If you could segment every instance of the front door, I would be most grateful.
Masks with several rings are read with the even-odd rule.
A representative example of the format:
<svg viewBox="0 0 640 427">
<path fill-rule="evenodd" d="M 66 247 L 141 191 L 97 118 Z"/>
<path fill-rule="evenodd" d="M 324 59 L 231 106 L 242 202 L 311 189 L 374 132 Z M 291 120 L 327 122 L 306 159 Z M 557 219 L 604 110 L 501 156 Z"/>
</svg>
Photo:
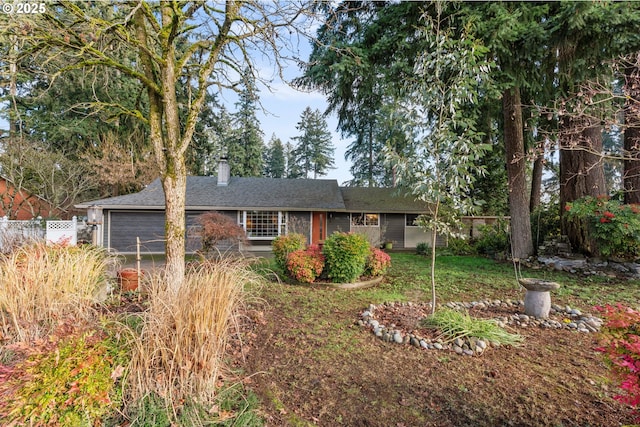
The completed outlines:
<svg viewBox="0 0 640 427">
<path fill-rule="evenodd" d="M 326 212 L 312 212 L 312 227 L 311 244 L 319 244 L 323 243 L 326 237 Z"/>
</svg>

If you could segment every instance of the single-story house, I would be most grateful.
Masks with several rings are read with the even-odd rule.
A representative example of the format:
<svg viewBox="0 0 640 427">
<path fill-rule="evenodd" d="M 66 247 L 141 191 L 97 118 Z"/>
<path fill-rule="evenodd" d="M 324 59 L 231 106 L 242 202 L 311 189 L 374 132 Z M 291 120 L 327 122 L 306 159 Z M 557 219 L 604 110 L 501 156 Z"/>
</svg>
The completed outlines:
<svg viewBox="0 0 640 427">
<path fill-rule="evenodd" d="M 339 187 L 337 180 L 285 179 L 229 176 L 229 165 L 222 161 L 219 166 L 218 176 L 187 176 L 186 204 L 187 252 L 193 252 L 200 248 L 200 241 L 197 235 L 196 217 L 204 212 L 217 211 L 226 214 L 245 229 L 252 251 L 270 251 L 273 238 L 291 232 L 299 232 L 305 235 L 310 243 L 319 243 L 335 231 L 351 231 L 364 233 L 373 244 L 392 241 L 394 249 L 415 248 L 419 242 L 430 242 L 430 234 L 415 224 L 416 216 L 430 212 L 427 205 L 400 194 L 393 188 Z M 142 250 L 146 253 L 164 253 L 165 200 L 160 180 L 156 179 L 141 192 L 78 204 L 77 208 L 99 207 L 103 211 L 98 240 L 103 246 L 121 253 L 132 253 L 136 251 L 136 238 L 140 238 Z M 438 245 L 446 244 L 445 239 L 438 239 Z"/>
</svg>

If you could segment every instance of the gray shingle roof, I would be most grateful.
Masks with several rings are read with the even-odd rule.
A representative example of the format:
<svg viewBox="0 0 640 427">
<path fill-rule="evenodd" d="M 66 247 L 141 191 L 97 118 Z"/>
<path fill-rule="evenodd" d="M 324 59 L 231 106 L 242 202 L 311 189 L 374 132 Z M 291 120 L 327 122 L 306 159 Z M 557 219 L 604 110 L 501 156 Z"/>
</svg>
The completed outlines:
<svg viewBox="0 0 640 427">
<path fill-rule="evenodd" d="M 217 186 L 217 177 L 199 176 L 188 176 L 187 182 L 186 209 L 191 210 L 237 209 L 241 210 L 268 209 L 292 211 L 299 210 L 319 210 L 390 213 L 424 213 L 428 211 L 428 204 L 416 201 L 393 188 L 339 187 L 336 180 L 290 179 L 231 177 L 228 186 Z M 137 193 L 86 202 L 75 206 L 82 209 L 94 204 L 106 209 L 164 209 L 165 201 L 160 179 L 156 179 L 144 189 Z"/>
<path fill-rule="evenodd" d="M 186 209 L 260 209 L 277 208 L 283 210 L 344 210 L 345 206 L 336 180 L 284 179 L 231 177 L 228 186 L 217 186 L 217 177 L 199 176 L 188 176 L 187 181 Z M 106 209 L 123 208 L 141 208 L 164 209 L 164 193 L 159 179 L 156 179 L 144 189 L 137 193 L 81 203 L 78 208 L 85 208 L 93 204 L 99 205 Z"/>
<path fill-rule="evenodd" d="M 357 187 L 341 187 L 342 196 L 346 207 L 348 211 L 355 212 L 388 213 L 424 213 L 428 212 L 428 204 L 423 202 L 415 201 L 411 196 L 406 196 L 401 190 L 393 188 Z"/>
</svg>

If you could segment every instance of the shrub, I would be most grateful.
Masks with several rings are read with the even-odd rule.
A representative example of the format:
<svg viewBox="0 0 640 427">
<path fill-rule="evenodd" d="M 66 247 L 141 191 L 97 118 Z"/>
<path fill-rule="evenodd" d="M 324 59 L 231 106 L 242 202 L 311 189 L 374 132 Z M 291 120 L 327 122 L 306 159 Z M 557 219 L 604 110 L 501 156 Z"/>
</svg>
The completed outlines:
<svg viewBox="0 0 640 427">
<path fill-rule="evenodd" d="M 24 246 L 9 254 L 0 258 L 0 319 L 4 335 L 16 341 L 25 341 L 47 336 L 57 326 L 59 319 L 69 316 L 76 319 L 86 318 L 91 314 L 96 292 L 107 283 L 107 267 L 116 261 L 104 249 L 89 245 L 78 246 L 48 245 L 43 242 Z"/>
<path fill-rule="evenodd" d="M 533 243 L 535 248 L 541 246 L 546 239 L 560 235 L 560 219 L 559 210 L 556 204 L 539 205 L 531 214 L 531 223 Z"/>
<path fill-rule="evenodd" d="M 47 341 L 43 346 L 30 348 L 31 355 L 24 361 L 8 369 L 12 372 L 0 387 L 3 400 L 0 404 L 0 419 L 11 425 L 97 425 L 115 408 L 119 407 L 122 399 L 117 382 L 124 372 L 123 365 L 126 366 L 126 355 L 113 340 L 88 335 L 81 337 L 72 337 L 60 342 Z"/>
<path fill-rule="evenodd" d="M 351 282 L 363 275 L 366 265 L 367 256 L 369 255 L 370 247 L 369 243 L 366 237 L 360 234 L 352 233 L 336 232 L 326 239 L 323 249 L 323 253 L 326 258 L 326 266 L 327 275 L 333 282 Z"/>
<path fill-rule="evenodd" d="M 495 223 L 490 225 L 486 225 L 479 227 L 480 237 L 476 240 L 475 247 L 479 254 L 483 254 L 492 255 L 503 252 L 508 252 L 510 246 L 509 239 L 505 222 L 500 220 Z"/>
<path fill-rule="evenodd" d="M 384 274 L 391 265 L 391 259 L 389 255 L 383 251 L 377 248 L 371 248 L 367 261 L 365 269 L 365 275 L 372 276 L 380 276 Z"/>
<path fill-rule="evenodd" d="M 611 368 L 615 377 L 619 382 L 619 386 L 624 393 L 613 397 L 617 400 L 631 406 L 636 410 L 636 416 L 640 417 L 640 414 L 637 409 L 640 405 L 640 312 L 619 304 L 615 306 L 608 305 L 595 308 L 602 313 L 605 322 L 600 332 L 601 344 L 596 350 L 604 353 L 606 361 Z"/>
<path fill-rule="evenodd" d="M 297 250 L 305 249 L 306 240 L 305 236 L 299 233 L 291 233 L 286 235 L 280 236 L 274 239 L 272 243 L 272 249 L 274 254 L 275 262 L 281 270 L 286 271 L 287 269 L 287 258 L 289 254 Z"/>
<path fill-rule="evenodd" d="M 595 198 L 589 196 L 567 204 L 565 207 L 568 217 L 587 221 L 591 238 L 595 241 L 597 253 L 606 257 L 611 256 L 625 258 L 632 258 L 640 256 L 640 205 L 624 205 L 615 200 L 611 200 L 603 196 Z"/>
<path fill-rule="evenodd" d="M 304 283 L 311 283 L 322 273 L 325 262 L 325 258 L 320 249 L 317 245 L 311 245 L 305 250 L 297 250 L 289 254 L 287 258 L 287 270 L 290 275 L 297 280 Z"/>
<path fill-rule="evenodd" d="M 430 253 L 431 251 L 431 245 L 425 242 L 421 242 L 417 244 L 416 249 L 416 253 L 419 255 L 426 255 Z"/>
<path fill-rule="evenodd" d="M 471 255 L 476 253 L 476 249 L 475 247 L 468 238 L 452 238 L 448 240 L 447 247 L 441 249 L 441 254 L 462 255 Z"/>
<path fill-rule="evenodd" d="M 196 222 L 200 227 L 200 235 L 203 253 L 209 253 L 215 249 L 222 242 L 227 241 L 231 244 L 237 244 L 247 242 L 246 234 L 242 226 L 238 225 L 233 219 L 219 212 L 212 211 L 201 214 L 196 218 Z"/>
<path fill-rule="evenodd" d="M 179 290 L 168 289 L 161 272 L 151 276 L 147 311 L 140 314 L 142 321 L 141 332 L 129 331 L 135 338 L 127 384 L 130 395 L 127 400 L 133 402 L 139 402 L 148 394 L 153 393 L 164 398 L 172 414 L 186 401 L 191 398 L 204 404 L 212 404 L 231 325 L 244 298 L 244 286 L 259 279 L 257 275 L 249 269 L 249 265 L 237 260 L 224 259 L 216 262 L 206 262 L 189 270 Z"/>
</svg>

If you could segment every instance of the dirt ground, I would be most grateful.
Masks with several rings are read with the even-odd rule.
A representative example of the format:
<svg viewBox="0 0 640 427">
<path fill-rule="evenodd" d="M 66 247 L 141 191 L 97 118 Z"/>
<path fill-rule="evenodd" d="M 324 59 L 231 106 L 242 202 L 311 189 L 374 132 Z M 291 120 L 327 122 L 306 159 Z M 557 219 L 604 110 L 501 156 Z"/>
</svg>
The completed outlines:
<svg viewBox="0 0 640 427">
<path fill-rule="evenodd" d="M 489 348 L 482 356 L 460 356 L 450 351 L 424 350 L 410 346 L 383 342 L 357 323 L 361 312 L 367 307 L 339 309 L 345 305 L 328 303 L 321 318 L 309 314 L 309 292 L 284 285 L 273 285 L 279 287 L 262 292 L 264 300 L 247 308 L 238 339 L 233 340 L 234 365 L 242 371 L 245 384 L 258 395 L 262 403 L 262 413 L 269 426 L 432 426 L 615 426 L 632 424 L 630 410 L 612 399 L 617 390 L 610 380 L 601 355 L 594 351 L 597 336 L 573 331 L 523 328 L 516 331 L 526 339 L 520 347 Z M 397 326 L 410 330 L 418 328 L 417 321 L 422 315 L 410 307 L 397 307 L 391 312 L 377 312 L 376 317 L 394 317 Z M 313 302 L 351 297 L 347 294 L 336 295 L 334 290 L 312 290 L 325 294 Z"/>
</svg>

